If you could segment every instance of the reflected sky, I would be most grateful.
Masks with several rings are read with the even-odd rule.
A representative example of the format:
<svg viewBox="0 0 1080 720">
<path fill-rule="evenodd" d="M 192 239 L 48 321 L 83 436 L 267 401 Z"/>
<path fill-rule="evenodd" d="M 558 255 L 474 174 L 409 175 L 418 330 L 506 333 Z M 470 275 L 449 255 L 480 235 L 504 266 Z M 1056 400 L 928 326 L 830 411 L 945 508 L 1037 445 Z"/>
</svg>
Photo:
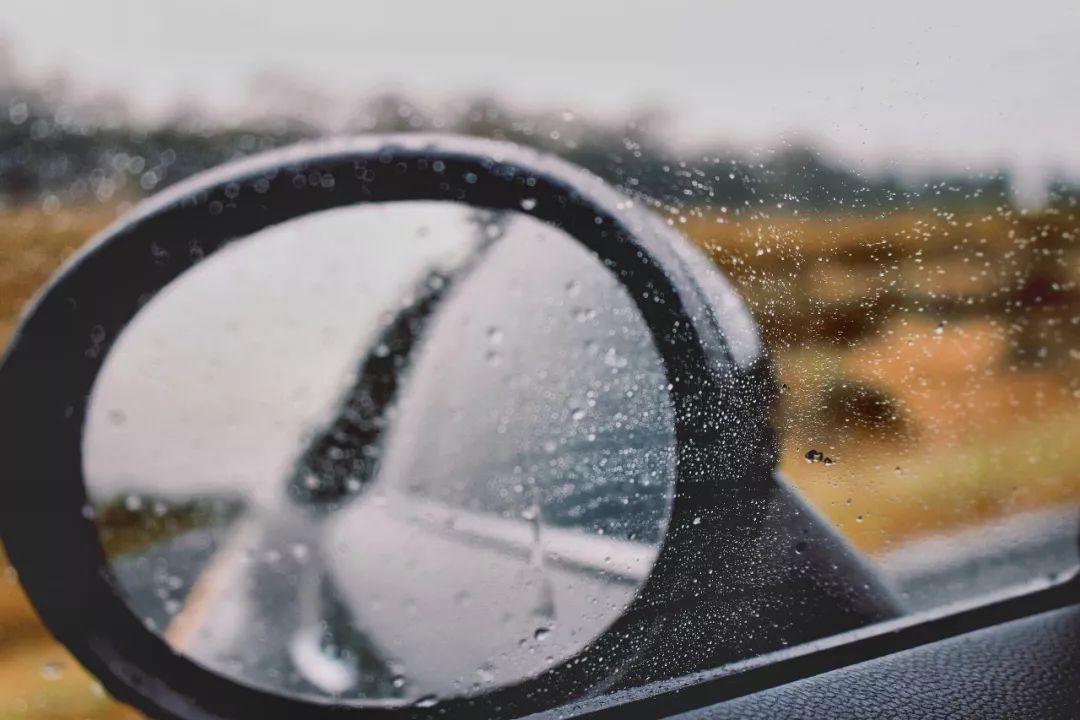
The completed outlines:
<svg viewBox="0 0 1080 720">
<path fill-rule="evenodd" d="M 180 494 L 227 490 L 262 493 L 266 501 L 280 493 L 288 470 L 301 448 L 302 432 L 332 414 L 333 408 L 383 317 L 431 267 L 453 260 L 475 241 L 475 225 L 468 223 L 469 207 L 443 203 L 411 203 L 394 206 L 358 206 L 309 215 L 264 230 L 223 249 L 164 289 L 126 328 L 108 356 L 93 390 L 84 439 L 84 460 L 92 493 L 103 500 L 120 491 Z"/>
</svg>

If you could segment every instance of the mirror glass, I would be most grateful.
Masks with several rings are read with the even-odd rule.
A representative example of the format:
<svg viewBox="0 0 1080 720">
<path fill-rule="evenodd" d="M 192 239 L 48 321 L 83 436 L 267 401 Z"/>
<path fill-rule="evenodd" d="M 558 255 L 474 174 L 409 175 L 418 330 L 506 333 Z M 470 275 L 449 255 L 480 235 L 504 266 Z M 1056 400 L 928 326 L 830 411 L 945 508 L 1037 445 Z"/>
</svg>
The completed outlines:
<svg viewBox="0 0 1080 720">
<path fill-rule="evenodd" d="M 352 207 L 303 216 L 230 243 L 169 285 L 142 309 L 113 346 L 91 395 L 83 444 L 88 496 L 104 549 L 131 610 L 174 648 L 217 673 L 276 693 L 341 702 L 379 699 L 421 704 L 519 682 L 575 655 L 624 612 L 651 571 L 670 516 L 675 474 L 674 424 L 667 377 L 647 326 L 627 291 L 593 254 L 561 231 L 522 212 L 495 212 L 452 203 L 404 202 Z"/>
</svg>

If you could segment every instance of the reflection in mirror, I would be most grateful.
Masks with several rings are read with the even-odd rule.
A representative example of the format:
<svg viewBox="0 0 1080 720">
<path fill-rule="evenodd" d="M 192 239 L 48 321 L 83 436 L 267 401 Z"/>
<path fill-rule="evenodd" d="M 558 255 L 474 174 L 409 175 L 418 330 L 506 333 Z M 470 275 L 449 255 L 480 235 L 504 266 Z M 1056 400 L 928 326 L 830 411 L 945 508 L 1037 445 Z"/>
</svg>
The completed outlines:
<svg viewBox="0 0 1080 720">
<path fill-rule="evenodd" d="M 216 673 L 281 694 L 344 701 L 372 698 L 420 702 L 512 684 L 574 656 L 623 612 L 649 574 L 669 519 L 675 474 L 673 417 L 664 368 L 642 317 L 617 279 L 571 237 L 522 213 L 495 213 L 455 204 L 410 202 L 356 207 L 305 216 L 232 243 L 171 284 L 145 307 L 117 340 L 94 387 L 83 441 L 88 495 L 112 569 L 132 610 L 175 648 Z"/>
</svg>

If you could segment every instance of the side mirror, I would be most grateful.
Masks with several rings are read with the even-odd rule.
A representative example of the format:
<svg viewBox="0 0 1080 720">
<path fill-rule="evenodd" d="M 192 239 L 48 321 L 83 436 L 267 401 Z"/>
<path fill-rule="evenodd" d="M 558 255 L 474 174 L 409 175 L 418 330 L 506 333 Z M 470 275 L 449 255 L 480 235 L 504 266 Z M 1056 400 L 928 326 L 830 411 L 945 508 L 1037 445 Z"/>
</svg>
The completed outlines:
<svg viewBox="0 0 1080 720">
<path fill-rule="evenodd" d="M 640 204 L 577 168 L 512 145 L 452 137 L 389 136 L 295 147 L 206 173 L 146 203 L 102 235 L 48 286 L 25 317 L 0 370 L 0 454 L 8 470 L 0 494 L 3 541 L 32 600 L 52 632 L 118 697 L 159 718 L 518 716 L 595 693 L 697 671 L 893 615 L 891 598 L 841 540 L 777 478 L 769 408 L 775 389 L 755 324 L 731 287 L 703 256 Z"/>
</svg>

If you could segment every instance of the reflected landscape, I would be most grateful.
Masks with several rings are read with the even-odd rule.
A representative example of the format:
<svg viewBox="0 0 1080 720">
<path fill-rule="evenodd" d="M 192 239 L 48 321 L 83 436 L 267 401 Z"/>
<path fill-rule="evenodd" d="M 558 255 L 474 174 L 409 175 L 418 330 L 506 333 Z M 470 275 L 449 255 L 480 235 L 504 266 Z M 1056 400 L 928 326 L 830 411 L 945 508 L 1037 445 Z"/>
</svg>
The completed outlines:
<svg viewBox="0 0 1080 720">
<path fill-rule="evenodd" d="M 511 684 L 572 657 L 622 613 L 650 572 L 667 524 L 674 482 L 674 426 L 664 370 L 645 323 L 616 279 L 574 240 L 527 216 L 442 203 L 396 203 L 324 212 L 285 223 L 231 244 L 165 289 L 142 310 L 111 351 L 92 395 L 84 442 L 88 481 L 102 539 L 133 610 L 180 651 L 216 671 L 275 692 L 317 697 L 419 700 Z"/>
</svg>

